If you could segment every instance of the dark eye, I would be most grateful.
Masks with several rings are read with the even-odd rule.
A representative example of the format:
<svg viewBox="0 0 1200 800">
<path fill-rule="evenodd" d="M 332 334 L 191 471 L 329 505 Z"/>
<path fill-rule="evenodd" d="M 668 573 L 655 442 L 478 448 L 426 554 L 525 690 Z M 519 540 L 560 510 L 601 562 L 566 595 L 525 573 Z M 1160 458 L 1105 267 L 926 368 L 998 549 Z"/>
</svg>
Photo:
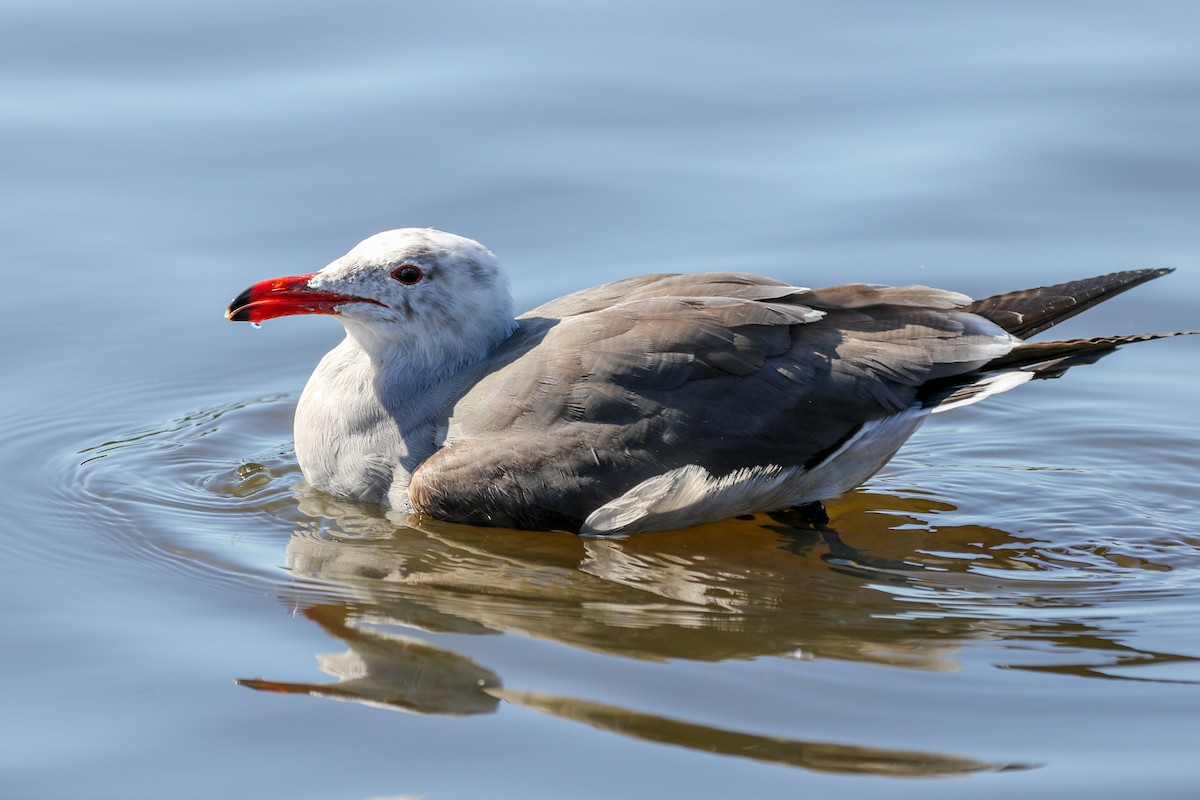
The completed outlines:
<svg viewBox="0 0 1200 800">
<path fill-rule="evenodd" d="M 423 271 L 419 268 L 415 266 L 406 264 L 398 268 L 391 273 L 394 279 L 406 285 L 412 285 L 420 281 L 423 276 Z"/>
</svg>

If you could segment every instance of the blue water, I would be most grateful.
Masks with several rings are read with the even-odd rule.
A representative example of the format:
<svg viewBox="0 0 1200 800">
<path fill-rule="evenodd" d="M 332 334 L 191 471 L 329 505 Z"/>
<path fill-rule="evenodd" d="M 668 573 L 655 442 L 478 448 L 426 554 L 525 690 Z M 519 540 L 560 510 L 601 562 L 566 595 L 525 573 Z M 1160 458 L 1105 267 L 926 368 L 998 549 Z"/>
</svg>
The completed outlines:
<svg viewBox="0 0 1200 800">
<path fill-rule="evenodd" d="M 328 319 L 283 319 L 256 331 L 221 319 L 227 301 L 254 280 L 315 270 L 376 230 L 427 224 L 483 240 L 507 264 L 519 308 L 602 281 L 646 272 L 741 268 L 813 286 L 856 280 L 937 285 L 979 295 L 1145 265 L 1179 270 L 1062 326 L 1064 336 L 1200 327 L 1200 47 L 1200 10 L 1183 3 L 581 3 L 175 3 L 51 1 L 0 5 L 0 213 L 3 527 L 0 796 L 17 798 L 306 797 L 957 797 L 1193 797 L 1200 670 L 1200 419 L 1196 340 L 1135 345 L 1101 364 L 934 420 L 871 484 L 831 506 L 833 534 L 822 535 L 763 518 L 613 542 L 434 525 L 399 530 L 372 508 L 338 502 L 303 487 L 291 448 L 290 418 L 300 386 L 341 329 Z"/>
</svg>

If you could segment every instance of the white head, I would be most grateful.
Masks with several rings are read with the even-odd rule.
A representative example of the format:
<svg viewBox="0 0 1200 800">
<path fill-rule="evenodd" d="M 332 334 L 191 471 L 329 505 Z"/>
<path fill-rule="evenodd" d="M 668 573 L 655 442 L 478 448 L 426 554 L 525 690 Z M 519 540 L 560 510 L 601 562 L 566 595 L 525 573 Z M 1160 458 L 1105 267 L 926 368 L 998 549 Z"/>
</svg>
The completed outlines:
<svg viewBox="0 0 1200 800">
<path fill-rule="evenodd" d="M 495 256 L 476 241 L 433 229 L 404 228 L 381 233 L 364 240 L 346 254 L 316 273 L 259 282 L 237 297 L 225 314 L 231 320 L 258 323 L 278 316 L 318 313 L 334 315 L 346 328 L 348 333 L 375 362 L 439 374 L 484 356 L 512 333 L 516 325 L 506 278 Z"/>
</svg>

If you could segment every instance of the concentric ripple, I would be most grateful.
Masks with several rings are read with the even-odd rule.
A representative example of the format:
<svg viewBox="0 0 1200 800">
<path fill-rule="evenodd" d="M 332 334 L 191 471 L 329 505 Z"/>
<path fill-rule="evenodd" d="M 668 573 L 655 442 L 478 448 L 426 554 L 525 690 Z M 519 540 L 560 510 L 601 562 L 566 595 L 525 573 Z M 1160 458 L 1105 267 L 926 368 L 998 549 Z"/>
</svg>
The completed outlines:
<svg viewBox="0 0 1200 800">
<path fill-rule="evenodd" d="M 1020 657 L 996 656 L 1010 666 L 1114 677 L 1127 666 L 1170 666 L 1168 679 L 1197 680 L 1196 652 L 1178 641 L 1178 626 L 1194 626 L 1200 542 L 1175 485 L 1145 480 L 1116 486 L 1104 468 L 1088 464 L 1020 466 L 994 432 L 1004 428 L 1006 408 L 965 415 L 962 426 L 930 426 L 884 473 L 866 487 L 832 504 L 829 529 L 815 530 L 780 514 L 617 540 L 583 539 L 571 535 L 472 528 L 425 521 L 412 528 L 375 507 L 340 501 L 304 487 L 290 444 L 294 396 L 276 395 L 213 406 L 87 444 L 57 463 L 56 499 L 74 526 L 105 537 L 117 556 L 232 587 L 287 586 L 317 596 L 351 597 L 375 616 L 401 625 L 463 631 L 507 631 L 635 657 L 713 660 L 771 655 L 859 660 L 943 670 L 966 644 L 1021 641 Z M 1153 429 L 1139 431 L 1142 442 L 1177 461 L 1192 458 L 1166 430 L 1156 442 Z"/>
<path fill-rule="evenodd" d="M 81 525 L 107 534 L 124 556 L 144 560 L 157 569 L 181 570 L 229 585 L 247 587 L 247 581 L 281 582 L 287 576 L 279 569 L 281 545 L 300 521 L 290 488 L 301 478 L 291 450 L 291 418 L 294 402 L 289 396 L 271 396 L 196 410 L 142 429 L 118 432 L 65 457 L 60 467 L 66 474 L 58 492 L 63 511 Z"/>
</svg>

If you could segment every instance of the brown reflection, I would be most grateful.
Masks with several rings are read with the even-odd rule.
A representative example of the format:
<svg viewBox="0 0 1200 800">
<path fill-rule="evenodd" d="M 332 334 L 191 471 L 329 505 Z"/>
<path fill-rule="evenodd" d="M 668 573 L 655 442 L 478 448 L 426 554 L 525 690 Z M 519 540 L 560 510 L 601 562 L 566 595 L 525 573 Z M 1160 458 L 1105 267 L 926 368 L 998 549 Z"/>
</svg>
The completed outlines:
<svg viewBox="0 0 1200 800">
<path fill-rule="evenodd" d="M 349 649 L 344 654 L 317 656 L 322 670 L 340 679 L 337 684 L 318 684 L 242 679 L 236 683 L 256 690 L 355 701 L 374 706 L 417 713 L 462 715 L 492 712 L 501 701 L 642 740 L 826 772 L 897 777 L 928 777 L 961 775 L 987 771 L 1026 769 L 1032 765 L 993 763 L 933 753 L 807 741 L 733 731 L 581 699 L 536 692 L 503 689 L 495 673 L 462 656 L 417 640 L 356 624 L 350 615 L 351 603 L 331 603 L 311 607 L 304 613 L 329 633 L 345 642 Z"/>
<path fill-rule="evenodd" d="M 956 537 L 964 542 L 955 558 L 931 551 L 921 555 L 929 530 L 900 531 L 902 524 L 946 507 L 922 498 L 852 496 L 836 508 L 836 532 L 790 525 L 786 516 L 733 520 L 683 531 L 616 539 L 583 539 L 575 535 L 480 528 L 423 520 L 402 529 L 375 507 L 343 502 L 314 492 L 301 491 L 300 510 L 323 525 L 299 529 L 287 546 L 286 564 L 294 574 L 342 587 L 402 624 L 434 631 L 513 632 L 607 653 L 652 660 L 683 659 L 709 661 L 770 655 L 851 660 L 935 670 L 957 669 L 953 655 L 964 639 L 991 638 L 1012 627 L 1012 621 L 948 616 L 932 601 L 908 592 L 950 565 L 960 571 L 976 551 L 991 567 L 1020 556 L 1019 539 L 997 530 L 975 527 L 937 534 L 941 548 Z M 957 574 L 957 582 L 971 583 L 971 575 Z"/>
<path fill-rule="evenodd" d="M 425 714 L 466 715 L 493 712 L 500 701 L 488 691 L 500 687 L 497 675 L 467 658 L 429 645 L 421 640 L 351 624 L 349 604 L 325 604 L 306 609 L 305 615 L 320 624 L 323 629 L 350 646 L 346 654 L 318 654 L 319 667 L 327 673 L 340 679 L 336 684 L 311 684 L 278 682 L 258 679 L 237 680 L 240 685 L 259 690 L 358 701 L 366 704 Z"/>
<path fill-rule="evenodd" d="M 344 600 L 312 600 L 306 614 L 349 648 L 343 655 L 319 655 L 321 669 L 339 680 L 327 685 L 242 680 L 249 688 L 338 698 L 420 713 L 475 714 L 494 710 L 501 700 L 641 739 L 823 770 L 886 775 L 945 775 L 1013 767 L 944 755 L 791 740 L 725 730 L 586 700 L 505 687 L 497 673 L 464 656 L 398 632 L 518 634 L 628 659 L 714 661 L 768 656 L 864 662 L 925 670 L 956 670 L 956 654 L 968 642 L 1019 640 L 1033 646 L 1011 651 L 1029 664 L 996 665 L 1102 678 L 1107 667 L 1170 661 L 1178 657 L 1131 649 L 1096 616 L 1095 628 L 1072 612 L 1057 618 L 1041 612 L 1058 604 L 1072 611 L 1109 600 L 1116 578 L 1110 571 L 1064 581 L 1043 543 L 983 525 L 931 525 L 928 520 L 948 519 L 954 507 L 921 495 L 850 494 L 833 506 L 830 526 L 818 529 L 786 514 L 733 520 L 683 531 L 616 539 L 585 539 L 573 535 L 480 528 L 423 520 L 391 520 L 377 507 L 345 502 L 301 488 L 297 497 L 306 520 L 287 543 L 286 565 L 298 579 L 316 582 Z"/>
<path fill-rule="evenodd" d="M 250 688 L 344 699 L 419 713 L 467 714 L 491 712 L 500 700 L 645 740 L 821 770 L 884 775 L 948 775 L 1014 767 L 945 755 L 786 739 L 727 730 L 586 700 L 504 687 L 496 673 L 468 658 L 395 631 L 521 634 L 603 653 L 648 660 L 686 659 L 712 661 L 772 656 L 853 660 L 931 670 L 957 669 L 953 656 L 964 640 L 998 635 L 1007 623 L 912 613 L 934 610 L 932 604 L 897 597 L 942 556 L 913 557 L 927 531 L 897 532 L 902 512 L 931 513 L 945 507 L 921 498 L 850 498 L 835 509 L 835 524 L 848 533 L 797 525 L 785 515 L 731 521 L 689 530 L 621 539 L 581 539 L 575 535 L 476 528 L 424 520 L 403 528 L 375 507 L 344 502 L 301 489 L 300 509 L 310 520 L 288 542 L 286 564 L 295 576 L 333 587 L 349 599 L 316 603 L 304 613 L 349 647 L 344 654 L 318 656 L 322 670 L 339 680 L 331 684 L 285 683 L 262 679 L 240 681 Z M 983 547 L 1016 541 L 1002 532 L 980 528 L 963 535 Z"/>
<path fill-rule="evenodd" d="M 990 764 L 966 758 L 919 752 L 802 741 L 743 733 L 694 724 L 589 701 L 557 697 L 538 693 L 497 690 L 497 694 L 509 702 L 613 732 L 648 741 L 686 747 L 724 755 L 745 757 L 818 771 L 845 774 L 864 774 L 885 777 L 928 777 L 962 775 L 986 771 L 1030 769 L 1035 765 L 1015 764 Z"/>
</svg>

